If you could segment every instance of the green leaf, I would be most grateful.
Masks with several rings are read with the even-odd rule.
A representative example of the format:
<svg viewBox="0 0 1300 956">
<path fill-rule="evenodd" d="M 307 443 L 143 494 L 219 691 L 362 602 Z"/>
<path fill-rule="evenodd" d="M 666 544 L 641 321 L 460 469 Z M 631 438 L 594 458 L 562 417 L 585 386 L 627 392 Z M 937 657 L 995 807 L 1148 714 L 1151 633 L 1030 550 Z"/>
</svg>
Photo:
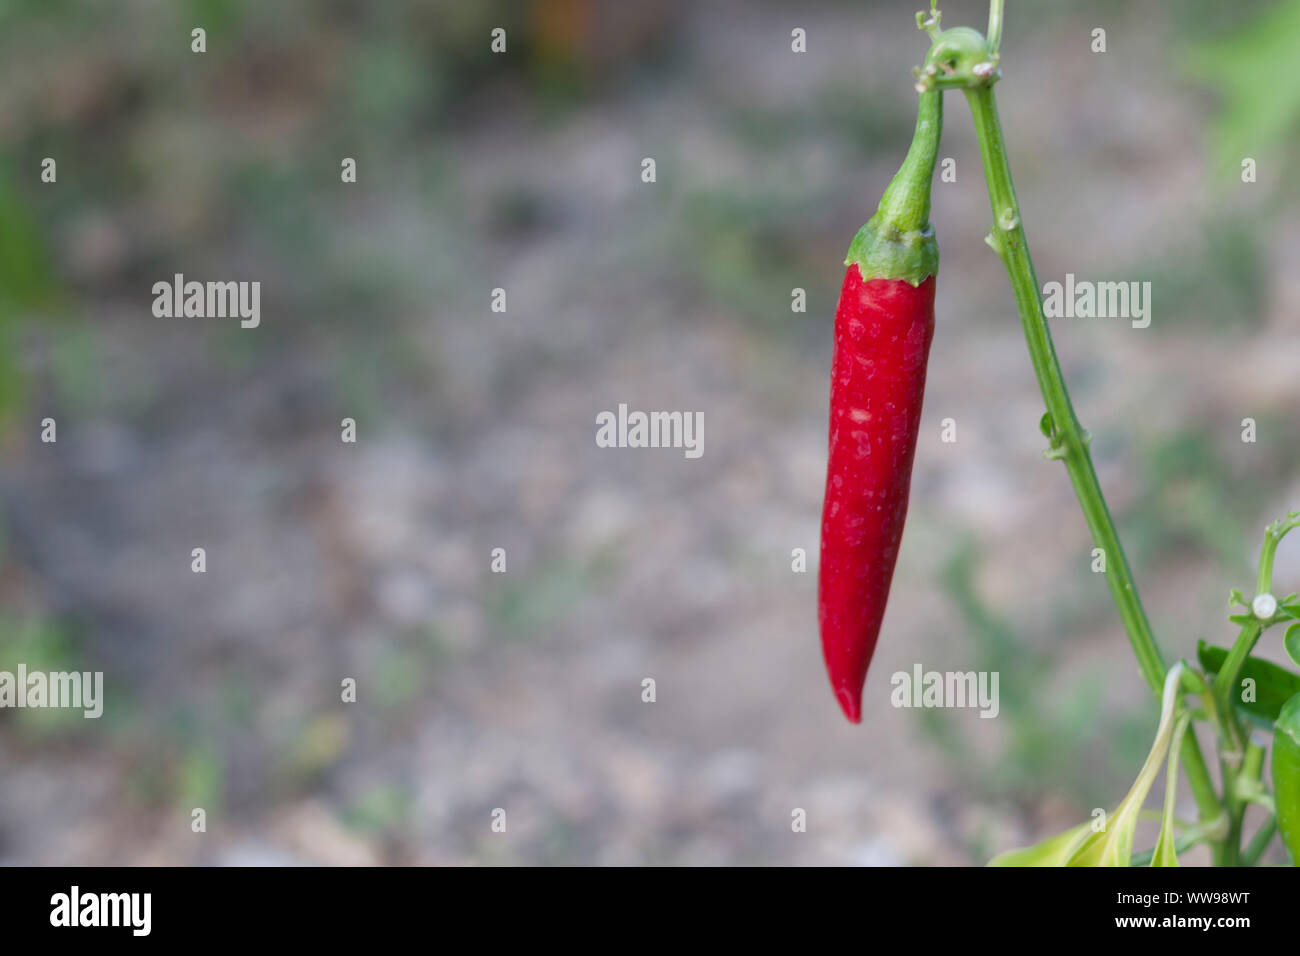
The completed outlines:
<svg viewBox="0 0 1300 956">
<path fill-rule="evenodd" d="M 1293 624 L 1287 631 L 1283 640 L 1283 647 L 1290 659 L 1298 666 L 1300 666 L 1300 624 Z"/>
<path fill-rule="evenodd" d="M 1039 425 L 1041 433 L 1046 437 L 1051 439 L 1054 429 L 1054 423 L 1050 411 L 1044 413 L 1040 420 Z"/>
<path fill-rule="evenodd" d="M 1166 789 L 1161 828 L 1154 850 L 1151 862 L 1151 867 L 1175 867 L 1179 866 L 1175 844 L 1175 808 L 1178 779 L 1178 767 L 1179 753 L 1183 739 L 1191 718 L 1190 714 L 1185 713 L 1178 718 L 1170 744 L 1169 758 L 1166 773 Z"/>
<path fill-rule="evenodd" d="M 1078 845 L 1086 836 L 1091 827 L 1091 821 L 1079 826 L 1049 838 L 1031 847 L 1007 851 L 993 858 L 987 865 L 991 867 L 1063 867 Z"/>
<path fill-rule="evenodd" d="M 1127 867 L 1131 863 L 1134 834 L 1143 803 L 1166 756 L 1175 728 L 1174 712 L 1178 697 L 1179 684 L 1184 666 L 1180 661 L 1168 670 L 1163 688 L 1160 723 L 1149 754 L 1132 787 L 1113 815 L 1109 818 L 1103 831 L 1090 834 L 1074 851 L 1066 862 L 1066 866 L 1108 866 Z"/>
<path fill-rule="evenodd" d="M 1253 657 L 1247 658 L 1240 671 L 1239 680 L 1253 680 L 1254 700 L 1242 701 L 1240 689 L 1233 696 L 1242 712 L 1256 723 L 1270 729 L 1286 701 L 1300 692 L 1300 676 L 1274 663 Z M 1228 654 L 1228 650 L 1198 641 L 1198 659 L 1203 669 L 1208 673 L 1217 674 Z"/>
<path fill-rule="evenodd" d="M 1282 708 L 1275 725 L 1272 759 L 1272 775 L 1278 832 L 1292 859 L 1293 864 L 1300 863 L 1300 693 L 1287 701 Z"/>
</svg>

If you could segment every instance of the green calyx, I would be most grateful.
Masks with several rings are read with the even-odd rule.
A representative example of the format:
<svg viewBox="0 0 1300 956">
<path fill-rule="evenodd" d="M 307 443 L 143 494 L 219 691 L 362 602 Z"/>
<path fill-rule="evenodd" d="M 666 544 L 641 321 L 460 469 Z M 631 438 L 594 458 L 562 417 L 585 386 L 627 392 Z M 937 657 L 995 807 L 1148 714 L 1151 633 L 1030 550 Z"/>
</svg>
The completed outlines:
<svg viewBox="0 0 1300 956">
<path fill-rule="evenodd" d="M 913 69 L 918 92 L 939 89 L 969 89 L 994 85 L 1001 76 L 999 54 L 983 36 L 972 28 L 958 27 L 944 31 L 935 31 L 932 35 L 932 45 L 922 65 Z"/>
<path fill-rule="evenodd" d="M 864 280 L 879 278 L 902 279 L 916 287 L 938 271 L 938 247 L 933 228 L 929 221 L 931 185 L 942 125 L 942 93 L 936 89 L 921 93 L 914 139 L 905 160 L 884 194 L 877 211 L 856 235 L 849 248 L 845 265 L 857 265 Z"/>
</svg>

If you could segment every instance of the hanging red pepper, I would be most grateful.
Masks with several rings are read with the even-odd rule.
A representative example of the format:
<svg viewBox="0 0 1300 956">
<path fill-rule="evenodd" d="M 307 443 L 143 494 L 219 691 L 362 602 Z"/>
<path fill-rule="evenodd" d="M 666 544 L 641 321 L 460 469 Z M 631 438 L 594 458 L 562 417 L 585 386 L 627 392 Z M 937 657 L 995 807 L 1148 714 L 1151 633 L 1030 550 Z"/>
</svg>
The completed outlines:
<svg viewBox="0 0 1300 956">
<path fill-rule="evenodd" d="M 911 472 L 921 413 L 927 359 L 933 331 L 938 247 L 929 221 L 930 189 L 942 122 L 941 92 L 921 93 L 916 131 L 906 159 L 881 200 L 878 211 L 856 236 L 846 258 L 847 269 L 835 318 L 830 407 L 829 458 L 822 522 L 818 607 L 823 652 L 833 691 L 850 722 L 860 722 L 863 685 L 882 622 L 906 516 Z"/>
</svg>

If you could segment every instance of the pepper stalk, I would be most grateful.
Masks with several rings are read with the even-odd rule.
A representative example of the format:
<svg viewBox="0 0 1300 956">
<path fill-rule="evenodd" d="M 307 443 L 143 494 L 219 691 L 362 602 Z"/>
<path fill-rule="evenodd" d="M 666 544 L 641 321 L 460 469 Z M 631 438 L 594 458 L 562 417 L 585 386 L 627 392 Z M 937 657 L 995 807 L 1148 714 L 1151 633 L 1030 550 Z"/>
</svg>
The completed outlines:
<svg viewBox="0 0 1300 956">
<path fill-rule="evenodd" d="M 903 279 L 918 287 L 926 278 L 937 273 L 939 253 L 934 230 L 929 220 L 932 182 L 942 127 L 942 94 L 936 90 L 921 93 L 914 137 L 903 163 L 884 193 L 876 212 L 857 234 L 849 247 L 845 265 L 857 264 L 864 281 L 876 278 Z"/>
</svg>

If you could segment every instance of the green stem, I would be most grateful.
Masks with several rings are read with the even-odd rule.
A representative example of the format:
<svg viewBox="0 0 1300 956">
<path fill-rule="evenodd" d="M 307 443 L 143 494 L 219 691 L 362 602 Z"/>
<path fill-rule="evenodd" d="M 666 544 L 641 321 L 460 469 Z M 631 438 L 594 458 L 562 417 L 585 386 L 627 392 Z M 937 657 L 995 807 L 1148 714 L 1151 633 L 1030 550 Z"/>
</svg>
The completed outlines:
<svg viewBox="0 0 1300 956">
<path fill-rule="evenodd" d="M 937 91 L 923 92 L 919 97 L 917 118 L 913 139 L 905 159 L 883 195 L 875 217 L 880 227 L 894 230 L 901 233 L 923 230 L 929 227 L 931 187 L 942 127 L 942 94 Z"/>
<path fill-rule="evenodd" d="M 1252 616 L 1243 627 L 1214 679 L 1213 696 L 1221 720 L 1233 743 L 1233 750 L 1224 749 L 1221 758 L 1225 808 L 1229 821 L 1228 838 L 1219 846 L 1215 862 L 1221 865 L 1249 864 L 1263 852 L 1263 847 L 1256 848 L 1254 844 L 1262 838 L 1266 844 L 1272 833 L 1263 826 L 1245 852 L 1239 852 L 1242 829 L 1247 805 L 1253 802 L 1273 811 L 1271 798 L 1260 786 L 1264 751 L 1261 746 L 1247 739 L 1237 712 L 1238 682 L 1242 668 L 1270 621 L 1256 618 Z M 1292 512 L 1270 524 L 1264 536 L 1257 575 L 1256 596 L 1271 593 L 1274 561 L 1278 546 L 1287 533 L 1300 525 L 1300 513 Z"/>
<path fill-rule="evenodd" d="M 987 33 L 987 40 L 988 50 L 995 55 L 999 52 L 1001 39 L 1004 4 L 1003 0 L 990 0 L 990 6 L 989 23 Z"/>
<path fill-rule="evenodd" d="M 984 167 L 995 225 L 988 241 L 1003 259 L 1009 276 L 1035 373 L 1049 414 L 1043 423 L 1053 446 L 1048 456 L 1062 459 L 1095 542 L 1105 553 L 1107 581 L 1143 676 L 1155 694 L 1161 694 L 1166 670 L 1145 614 L 1129 566 L 1090 459 L 1087 435 L 1074 412 L 1041 307 L 1038 282 L 1027 244 L 1006 152 L 992 85 L 987 84 L 966 88 Z M 1194 734 L 1184 737 L 1182 757 L 1202 822 L 1218 818 L 1221 809 L 1209 773 Z"/>
<path fill-rule="evenodd" d="M 1225 792 L 1225 802 L 1229 820 L 1229 838 L 1225 843 L 1223 865 L 1250 865 L 1253 861 L 1249 853 L 1255 841 L 1243 852 L 1238 852 L 1244 824 L 1245 812 L 1250 804 L 1261 806 L 1268 812 L 1270 820 L 1275 817 L 1276 809 L 1273 797 L 1264 790 L 1261 782 L 1265 752 L 1264 747 L 1253 740 L 1248 740 L 1240 759 L 1239 767 L 1224 766 Z M 1261 838 L 1257 832 L 1255 839 Z"/>
<path fill-rule="evenodd" d="M 1234 696 L 1240 671 L 1269 622 L 1253 618 L 1243 626 L 1216 678 L 1214 690 L 1220 708 L 1226 713 L 1235 716 Z M 1262 546 L 1257 577 L 1256 595 L 1271 593 L 1274 561 L 1277 549 L 1282 539 L 1291 531 L 1300 525 L 1300 513 L 1292 512 L 1271 523 L 1266 530 Z"/>
<path fill-rule="evenodd" d="M 1133 582 L 1133 578 L 1093 468 L 1088 449 L 1089 437 L 1076 418 L 1041 308 L 1036 274 L 1030 257 L 1011 176 L 992 87 L 981 87 L 966 90 L 977 133 L 995 222 L 989 241 L 1002 258 L 1009 275 L 1035 373 L 1050 417 L 1051 456 L 1063 460 L 1096 545 L 1104 550 L 1107 582 L 1133 646 L 1144 679 L 1156 694 L 1161 692 L 1165 669 Z"/>
<path fill-rule="evenodd" d="M 844 264 L 857 265 L 863 280 L 878 278 L 903 279 L 917 287 L 938 269 L 938 245 L 929 219 L 931 186 L 942 126 L 942 93 L 936 90 L 921 92 L 914 137 L 905 159 L 883 195 L 876 212 L 859 231 L 850 245 Z"/>
<path fill-rule="evenodd" d="M 1288 532 L 1300 526 L 1300 512 L 1290 512 L 1285 517 L 1277 519 L 1267 528 L 1262 548 L 1257 580 L 1257 594 L 1271 593 L 1273 566 L 1277 547 Z"/>
<path fill-rule="evenodd" d="M 1278 806 L 1274 804 L 1273 795 L 1264 789 L 1264 747 L 1253 739 L 1245 745 L 1245 752 L 1242 758 L 1242 768 L 1238 772 L 1234 781 L 1234 791 L 1243 804 L 1255 804 L 1273 813 L 1277 812 Z"/>
<path fill-rule="evenodd" d="M 1265 750 L 1263 746 L 1251 739 L 1247 745 L 1242 763 L 1242 778 L 1257 783 L 1262 779 Z"/>
<path fill-rule="evenodd" d="M 1238 719 L 1234 690 L 1241 670 L 1263 631 L 1261 624 L 1256 620 L 1244 625 L 1215 678 L 1213 691 L 1220 718 L 1238 752 L 1245 745 L 1245 736 Z"/>
<path fill-rule="evenodd" d="M 1228 828 L 1224 839 L 1215 845 L 1214 866 L 1240 866 L 1240 844 L 1246 804 L 1233 791 L 1233 784 L 1230 782 L 1225 785 L 1225 805 L 1228 818 Z"/>
<path fill-rule="evenodd" d="M 1277 826 L 1276 816 L 1270 814 L 1267 819 L 1263 822 L 1241 855 L 1240 860 L 1241 864 L 1247 866 L 1254 866 L 1267 848 L 1276 832 Z"/>
</svg>

